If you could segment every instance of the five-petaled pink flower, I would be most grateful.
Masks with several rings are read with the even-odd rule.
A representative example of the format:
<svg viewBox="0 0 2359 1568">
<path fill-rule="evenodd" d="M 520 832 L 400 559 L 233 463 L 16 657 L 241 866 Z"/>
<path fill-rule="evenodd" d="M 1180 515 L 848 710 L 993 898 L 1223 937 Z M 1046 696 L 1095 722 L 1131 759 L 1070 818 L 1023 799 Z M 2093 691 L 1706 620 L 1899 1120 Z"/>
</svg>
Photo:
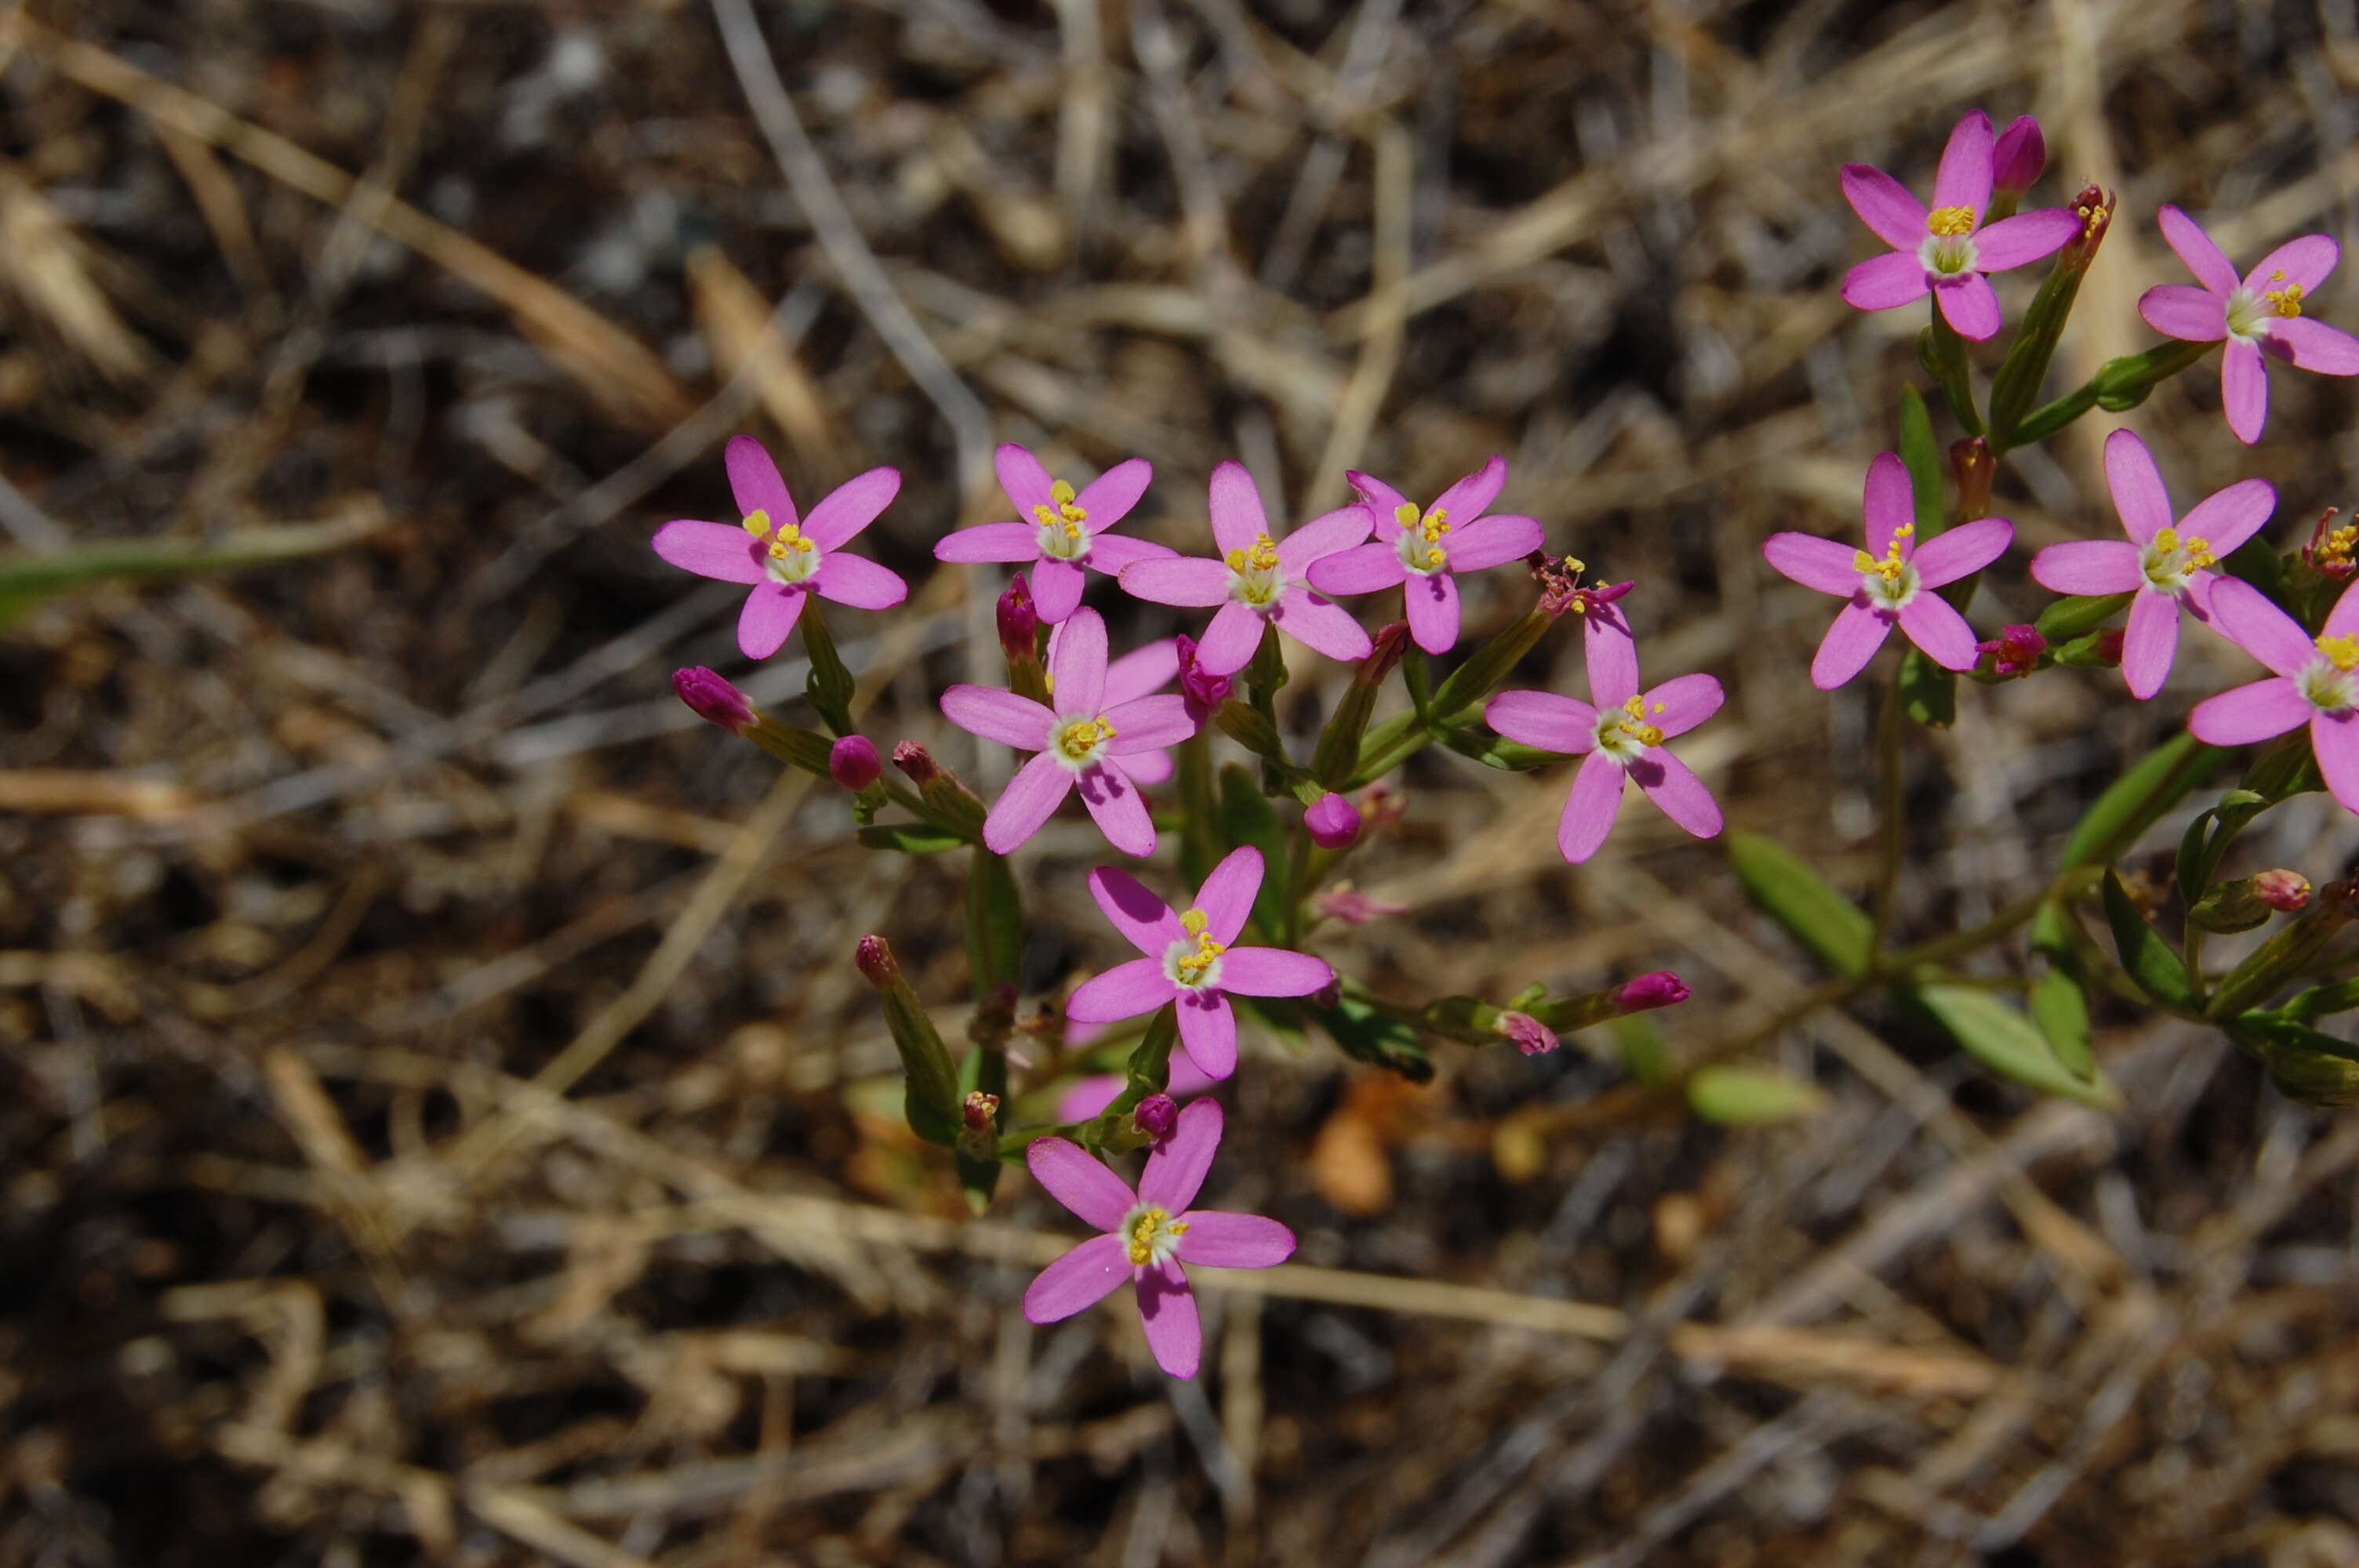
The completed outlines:
<svg viewBox="0 0 2359 1568">
<path fill-rule="evenodd" d="M 2221 368 L 2223 401 L 2230 429 L 2245 444 L 2256 443 L 2265 425 L 2268 400 L 2264 355 L 2284 359 L 2299 368 L 2338 377 L 2359 374 L 2359 339 L 2302 314 L 2308 294 L 2320 286 L 2337 265 L 2339 246 L 2322 233 L 2300 237 L 2277 248 L 2240 279 L 2233 265 L 2200 225 L 2174 205 L 2160 207 L 2158 222 L 2168 243 L 2201 285 L 2156 285 L 2140 297 L 2139 312 L 2150 327 L 2172 338 L 2196 342 L 2226 341 Z"/>
<path fill-rule="evenodd" d="M 2105 439 L 2104 460 L 2108 482 L 2127 541 L 2076 541 L 2050 546 L 2035 555 L 2030 569 L 2035 579 L 2059 594 L 2103 595 L 2133 591 L 2121 665 L 2133 696 L 2145 700 L 2160 689 L 2174 661 L 2181 607 L 2200 622 L 2209 622 L 2208 600 L 2216 576 L 2210 568 L 2253 535 L 2272 514 L 2276 493 L 2267 480 L 2244 479 L 2209 496 L 2176 521 L 2158 467 L 2142 439 L 2126 428 L 2116 428 Z"/>
<path fill-rule="evenodd" d="M 2347 808 L 2359 812 L 2359 590 L 2345 590 L 2327 616 L 2322 633 L 2314 638 L 2259 590 L 2240 579 L 2223 576 L 2211 587 L 2210 604 L 2216 626 L 2275 673 L 2273 676 L 2213 697 L 2196 706 L 2189 719 L 2190 730 L 2209 745 L 2233 746 L 2266 741 L 2308 721 L 2314 758 L 2330 791 Z"/>
<path fill-rule="evenodd" d="M 1179 695 L 1138 697 L 1118 704 L 1107 701 L 1107 639 L 1102 617 L 1083 609 L 1061 626 L 1047 660 L 1053 708 L 1007 690 L 964 684 L 951 685 L 940 701 L 951 721 L 976 735 L 1038 753 L 1019 769 L 985 816 L 984 845 L 995 853 L 1006 855 L 1027 840 L 1075 788 L 1113 847 L 1135 857 L 1150 854 L 1156 842 L 1153 822 L 1122 759 L 1177 743 L 1197 728 Z"/>
<path fill-rule="evenodd" d="M 1081 603 L 1086 568 L 1115 575 L 1133 563 L 1174 556 L 1166 546 L 1111 533 L 1137 503 L 1152 478 L 1151 464 L 1137 458 L 1120 462 L 1076 493 L 1069 482 L 1052 480 L 1041 463 L 1024 447 L 1010 442 L 996 448 L 995 465 L 1002 487 L 1017 510 L 1019 521 L 976 525 L 947 535 L 936 546 L 936 558 L 947 562 L 1032 562 L 1031 594 L 1039 620 L 1051 624 L 1064 622 Z"/>
<path fill-rule="evenodd" d="M 1190 1209 L 1222 1138 L 1223 1114 L 1217 1102 L 1204 1098 L 1182 1109 L 1173 1132 L 1149 1154 L 1136 1192 L 1080 1146 L 1062 1138 L 1039 1138 L 1027 1149 L 1027 1163 L 1042 1186 L 1063 1206 L 1103 1233 L 1076 1246 L 1037 1276 L 1023 1298 L 1025 1315 L 1036 1325 L 1062 1321 L 1103 1300 L 1128 1276 L 1134 1283 L 1146 1336 L 1160 1368 L 1173 1377 L 1192 1378 L 1201 1363 L 1201 1335 L 1198 1310 L 1181 1263 L 1219 1268 L 1264 1268 L 1281 1263 L 1294 1252 L 1296 1238 L 1287 1227 L 1261 1216 Z"/>
<path fill-rule="evenodd" d="M 896 495 L 901 481 L 897 470 L 882 466 L 853 477 L 827 495 L 799 523 L 791 497 L 772 459 L 758 440 L 740 434 L 726 443 L 725 464 L 743 527 L 697 520 L 667 522 L 654 535 L 652 546 L 662 559 L 702 577 L 753 586 L 737 623 L 740 648 L 748 658 L 766 658 L 785 643 L 810 593 L 857 608 L 883 611 L 904 600 L 908 586 L 898 575 L 864 557 L 842 553 L 840 547 L 869 525 Z"/>
<path fill-rule="evenodd" d="M 1183 607 L 1219 607 L 1198 647 L 1197 663 L 1207 676 L 1227 676 L 1240 670 L 1251 660 L 1268 623 L 1317 651 L 1345 662 L 1364 658 L 1372 649 L 1371 638 L 1344 610 L 1311 589 L 1306 576 L 1313 562 L 1365 541 L 1375 524 L 1370 509 L 1359 503 L 1314 518 L 1281 541 L 1274 541 L 1254 479 L 1243 464 L 1231 460 L 1216 466 L 1210 481 L 1210 521 L 1222 558 L 1186 557 L 1142 561 L 1123 568 L 1122 589 L 1142 600 Z"/>
<path fill-rule="evenodd" d="M 1764 545 L 1765 558 L 1780 573 L 1802 585 L 1848 600 L 1826 633 L 1811 666 L 1812 683 L 1823 691 L 1836 689 L 1858 674 L 1897 625 L 1934 662 L 1955 672 L 1972 669 L 1977 660 L 1975 636 L 1962 615 L 1933 590 L 1981 569 L 2006 551 L 2013 537 L 2011 522 L 1991 517 L 1963 524 L 1920 546 L 1916 544 L 1910 483 L 1900 457 L 1888 451 L 1875 458 L 1865 478 L 1863 501 L 1867 550 L 1848 549 L 1838 542 L 1796 532 L 1776 533 Z"/>
<path fill-rule="evenodd" d="M 1310 994 L 1335 979 L 1332 967 L 1316 957 L 1286 949 L 1234 946 L 1250 914 L 1265 872 L 1261 854 L 1250 846 L 1234 849 L 1212 870 L 1187 911 L 1176 914 L 1142 884 L 1120 871 L 1102 867 L 1089 875 L 1091 892 L 1110 922 L 1145 957 L 1118 965 L 1079 986 L 1067 1002 L 1067 1016 L 1078 1022 L 1112 1022 L 1176 1002 L 1180 1039 L 1190 1058 L 1214 1080 L 1230 1076 L 1236 1064 L 1237 1028 L 1229 996 L 1287 997 Z"/>
<path fill-rule="evenodd" d="M 2017 214 L 1983 228 L 1993 191 L 1995 139 L 1991 121 L 1982 110 L 1974 110 L 1954 126 L 1937 171 L 1930 212 L 1893 177 L 1868 165 L 1846 164 L 1840 178 L 1846 198 L 1865 226 L 1895 250 L 1852 267 L 1842 287 L 1843 298 L 1859 308 L 1876 310 L 1906 305 L 1932 291 L 1947 322 L 1962 337 L 1979 341 L 1994 336 L 2003 323 L 1999 302 L 1985 275 L 2022 265 L 2054 253 L 2079 232 L 2082 220 L 2069 210 L 2049 209 Z"/>
<path fill-rule="evenodd" d="M 1600 625 L 1586 633 L 1587 674 L 1594 705 L 1550 693 L 1515 689 L 1495 695 L 1484 711 L 1489 727 L 1510 740 L 1549 751 L 1585 755 L 1573 779 L 1559 825 L 1558 844 L 1568 862 L 1584 862 L 1601 847 L 1619 812 L 1625 777 L 1634 782 L 1679 826 L 1701 838 L 1716 836 L 1723 826 L 1720 809 L 1701 781 L 1665 748 L 1669 741 L 1696 727 L 1719 708 L 1724 697 L 1719 681 L 1706 674 L 1689 674 L 1641 692 L 1634 642 L 1617 629 Z"/>
<path fill-rule="evenodd" d="M 1403 584 L 1407 619 L 1417 645 L 1432 654 L 1447 654 L 1456 643 L 1460 629 L 1459 596 L 1452 574 L 1494 567 L 1532 554 L 1543 546 L 1543 526 L 1530 516 L 1484 514 L 1504 486 L 1507 464 L 1495 455 L 1480 470 L 1453 482 L 1422 513 L 1397 491 L 1365 474 L 1351 470 L 1346 477 L 1375 516 L 1375 540 L 1336 552 L 1313 563 L 1308 574 L 1310 588 L 1330 596 L 1356 595 Z"/>
</svg>

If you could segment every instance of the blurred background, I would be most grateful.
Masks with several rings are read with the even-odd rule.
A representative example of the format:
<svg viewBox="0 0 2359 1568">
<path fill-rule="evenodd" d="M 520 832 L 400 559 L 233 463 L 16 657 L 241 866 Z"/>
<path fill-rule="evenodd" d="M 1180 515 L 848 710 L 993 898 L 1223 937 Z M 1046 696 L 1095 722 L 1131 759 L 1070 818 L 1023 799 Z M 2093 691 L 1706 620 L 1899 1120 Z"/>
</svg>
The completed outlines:
<svg viewBox="0 0 2359 1568">
<path fill-rule="evenodd" d="M 1837 164 L 1875 162 L 1921 191 L 1961 113 L 2040 115 L 2052 157 L 2032 205 L 2113 186 L 2122 204 L 2059 363 L 2060 385 L 2149 341 L 2135 297 L 2181 272 L 2151 227 L 2158 201 L 2186 204 L 2241 262 L 2299 232 L 2351 233 L 2359 38 L 2352 2 L 1714 0 L 29 0 L 0 19 L 0 545 L 90 568 L 0 633 L 0 1564 L 1558 1564 L 2359 1563 L 2359 1123 L 2289 1105 L 2216 1035 L 2107 1003 L 2099 1047 L 2126 1101 L 2110 1115 L 1997 1084 L 1898 1013 L 1817 1014 L 1757 1053 L 1819 1092 L 1801 1120 L 1730 1130 L 1636 1086 L 1626 1050 L 1701 1054 L 1818 978 L 1701 846 L 1634 804 L 1604 855 L 1576 872 L 1550 847 L 1565 780 L 1419 758 L 1405 819 L 1358 849 L 1352 874 L 1399 914 L 1319 929 L 1315 949 L 1394 996 L 1581 989 L 1671 967 L 1697 989 L 1652 1040 L 1596 1032 L 1542 1059 L 1439 1044 L 1432 1084 L 1250 1038 L 1209 1197 L 1293 1226 L 1298 1266 L 1209 1285 L 1205 1376 L 1165 1380 L 1123 1309 L 1033 1329 L 1017 1299 L 1080 1227 L 1015 1171 L 983 1221 L 897 1123 L 894 1057 L 852 946 L 882 930 L 950 1031 L 966 1019 L 954 864 L 862 851 L 844 799 L 694 719 L 669 692 L 671 667 L 710 663 L 804 723 L 797 650 L 747 670 L 733 639 L 737 592 L 664 568 L 646 543 L 665 518 L 732 516 L 718 450 L 738 430 L 767 439 L 801 500 L 879 462 L 907 483 L 864 544 L 915 585 L 903 611 L 833 616 L 876 740 L 920 739 L 988 792 L 1010 759 L 947 729 L 930 699 L 949 680 L 997 677 L 991 568 L 930 569 L 942 532 L 1002 514 L 986 455 L 1014 438 L 1076 479 L 1134 454 L 1158 470 L 1135 531 L 1197 550 L 1211 465 L 1241 457 L 1281 517 L 1335 504 L 1350 465 L 1425 497 L 1497 451 L 1513 465 L 1503 503 L 1619 580 L 1651 675 L 1714 671 L 1731 700 L 1683 749 L 1739 826 L 1773 832 L 1855 892 L 1871 873 L 1873 680 L 1827 697 L 1804 674 L 1829 606 L 1760 563 L 1773 528 L 1853 535 L 1866 460 L 1892 443 L 1920 316 L 1843 307 L 1842 271 L 1877 248 L 1839 198 Z M 1904 935 L 1938 935 L 2036 888 L 2089 795 L 2251 664 L 2192 635 L 2169 690 L 2139 706 L 2103 670 L 1973 687 L 1912 762 Z M 1977 626 L 2031 617 L 2027 547 L 2114 531 L 2094 449 L 2118 422 L 2147 435 L 2180 503 L 2255 472 L 2280 487 L 2279 546 L 2353 493 L 2350 385 L 2281 373 L 2262 446 L 2227 436 L 2210 361 L 2123 420 L 2096 416 L 2001 471 L 2021 548 L 1985 581 Z M 1121 956 L 1081 886 L 1103 846 L 1071 815 L 1025 852 L 1036 996 Z M 2359 835 L 2318 795 L 2266 817 L 2232 868 L 2339 875 Z M 1510 570 L 1470 580 L 1470 638 L 1520 613 L 1530 589 Z M 1517 682 L 1582 692 L 1575 637 L 1560 630 Z M 1190 623 L 1109 594 L 1117 649 Z M 1307 738 L 1341 687 L 1304 667 L 1284 715 Z M 2201 793 L 2132 861 L 2157 873 Z M 2348 277 L 2318 308 L 2359 326 Z"/>
</svg>

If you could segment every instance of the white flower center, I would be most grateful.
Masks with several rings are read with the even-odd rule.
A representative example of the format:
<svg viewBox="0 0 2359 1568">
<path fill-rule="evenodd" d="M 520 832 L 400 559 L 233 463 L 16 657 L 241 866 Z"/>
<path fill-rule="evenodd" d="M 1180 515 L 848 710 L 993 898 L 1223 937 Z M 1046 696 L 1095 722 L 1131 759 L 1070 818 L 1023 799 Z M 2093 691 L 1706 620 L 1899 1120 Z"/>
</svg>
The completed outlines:
<svg viewBox="0 0 2359 1568">
<path fill-rule="evenodd" d="M 1224 945 L 1212 939 L 1208 930 L 1209 919 L 1201 909 L 1190 908 L 1180 917 L 1190 936 L 1172 944 L 1167 950 L 1164 966 L 1167 978 L 1184 989 L 1208 989 L 1219 987 Z"/>
<path fill-rule="evenodd" d="M 1635 695 L 1619 708 L 1601 708 L 1594 732 L 1598 750 L 1626 768 L 1652 747 L 1660 745 L 1666 738 L 1661 730 L 1649 720 L 1649 714 L 1661 715 L 1665 705 L 1656 702 L 1650 709 L 1643 697 Z"/>
<path fill-rule="evenodd" d="M 2268 299 L 2244 287 L 2239 287 L 2231 293 L 2225 306 L 2226 331 L 2234 340 L 2256 343 L 2268 336 L 2270 318 L 2279 313 Z M 2299 314 L 2298 307 L 2291 314 Z"/>
<path fill-rule="evenodd" d="M 1251 549 L 1234 549 L 1225 553 L 1224 563 L 1232 573 L 1230 597 L 1257 611 L 1268 611 L 1288 586 L 1282 574 L 1283 569 L 1275 546 L 1266 534 L 1258 534 Z"/>
<path fill-rule="evenodd" d="M 795 586 L 808 581 L 819 571 L 824 554 L 792 523 L 776 529 L 775 537 L 767 511 L 758 510 L 742 519 L 743 527 L 757 540 L 765 542 L 765 571 L 773 581 Z"/>
<path fill-rule="evenodd" d="M 2194 572 L 2218 564 L 2206 539 L 2192 535 L 2182 538 L 2175 528 L 2162 528 L 2143 549 L 2141 565 L 2147 582 L 2157 590 L 2175 597 L 2183 593 Z"/>
<path fill-rule="evenodd" d="M 1076 503 L 1073 488 L 1064 481 L 1056 481 L 1051 487 L 1051 502 L 1036 505 L 1033 510 L 1038 525 L 1037 545 L 1044 557 L 1071 561 L 1085 560 L 1091 547 L 1087 512 Z"/>
<path fill-rule="evenodd" d="M 1904 543 L 1914 535 L 1913 523 L 1897 529 L 1881 560 L 1864 550 L 1855 552 L 1854 565 L 1862 580 L 1863 588 L 1874 607 L 1895 613 L 1912 601 L 1919 588 L 1919 575 L 1914 566 L 1903 557 Z"/>
<path fill-rule="evenodd" d="M 1117 732 L 1103 716 L 1060 718 L 1052 738 L 1052 752 L 1064 765 L 1078 773 L 1097 762 Z"/>
<path fill-rule="evenodd" d="M 1932 209 L 1927 219 L 1928 235 L 1919 247 L 1919 258 L 1929 275 L 1943 277 L 1956 277 L 1977 270 L 1978 252 L 1972 236 L 1976 225 L 1976 212 L 1966 206 Z"/>
<path fill-rule="evenodd" d="M 1134 1207 L 1125 1217 L 1117 1232 L 1125 1239 L 1130 1262 L 1138 1267 L 1159 1265 L 1169 1260 L 1176 1252 L 1180 1238 L 1190 1227 L 1185 1222 L 1174 1219 L 1163 1206 L 1143 1203 Z"/>
<path fill-rule="evenodd" d="M 2320 654 L 2306 665 L 2296 679 L 2299 693 L 2321 712 L 2336 713 L 2359 705 L 2359 635 L 2320 635 L 2316 640 Z"/>
<path fill-rule="evenodd" d="M 1437 506 L 1420 516 L 1414 503 L 1405 502 L 1397 509 L 1396 519 L 1402 528 L 1395 542 L 1398 558 L 1408 571 L 1424 577 L 1448 570 L 1448 558 L 1442 540 L 1451 531 L 1447 512 Z"/>
</svg>

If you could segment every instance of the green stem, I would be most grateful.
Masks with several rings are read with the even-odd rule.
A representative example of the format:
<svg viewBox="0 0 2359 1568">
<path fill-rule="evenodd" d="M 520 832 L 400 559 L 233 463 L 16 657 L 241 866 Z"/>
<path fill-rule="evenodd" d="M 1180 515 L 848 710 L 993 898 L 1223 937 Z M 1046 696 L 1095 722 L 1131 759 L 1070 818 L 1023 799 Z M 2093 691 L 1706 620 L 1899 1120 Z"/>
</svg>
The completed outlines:
<svg viewBox="0 0 2359 1568">
<path fill-rule="evenodd" d="M 1905 845 L 1903 700 L 1898 680 L 1886 688 L 1879 718 L 1877 739 L 1879 805 L 1879 868 L 1873 898 L 1868 966 L 1875 968 L 1890 931 Z"/>
<path fill-rule="evenodd" d="M 1923 358 L 1926 367 L 1939 383 L 1954 417 L 1970 436 L 1983 436 L 1986 431 L 1973 402 L 1964 341 L 1942 315 L 1938 298 L 1931 302 L 1931 320 Z"/>
</svg>

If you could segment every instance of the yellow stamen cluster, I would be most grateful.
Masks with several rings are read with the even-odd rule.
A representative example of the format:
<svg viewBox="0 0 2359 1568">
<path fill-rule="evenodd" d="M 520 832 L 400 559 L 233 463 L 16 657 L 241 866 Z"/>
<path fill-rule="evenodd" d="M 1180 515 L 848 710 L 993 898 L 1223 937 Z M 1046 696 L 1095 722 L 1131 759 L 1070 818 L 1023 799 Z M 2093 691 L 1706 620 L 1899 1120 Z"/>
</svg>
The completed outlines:
<svg viewBox="0 0 2359 1568">
<path fill-rule="evenodd" d="M 1069 482 L 1060 480 L 1052 482 L 1050 503 L 1038 504 L 1033 508 L 1037 521 L 1044 527 L 1060 527 L 1067 539 L 1079 539 L 1088 517 L 1087 512 L 1076 503 L 1076 492 Z"/>
<path fill-rule="evenodd" d="M 1929 232 L 1935 236 L 1956 237 L 1971 234 L 1975 228 L 1976 213 L 1973 208 L 1962 206 L 1936 208 L 1928 214 L 1927 224 Z"/>
<path fill-rule="evenodd" d="M 1250 569 L 1268 570 L 1279 566 L 1279 557 L 1271 538 L 1266 534 L 1257 534 L 1256 543 L 1250 549 L 1233 549 L 1226 552 L 1223 558 L 1230 569 L 1241 574 Z"/>
<path fill-rule="evenodd" d="M 1182 981 L 1194 982 L 1226 951 L 1225 946 L 1212 939 L 1208 931 L 1209 919 L 1201 910 L 1191 908 L 1180 916 L 1181 925 L 1195 940 L 1195 950 L 1178 958 L 1175 967 Z"/>
<path fill-rule="evenodd" d="M 2346 633 L 2339 635 L 2321 635 L 2316 638 L 2316 645 L 2338 671 L 2348 673 L 2359 667 L 2359 635 Z"/>
<path fill-rule="evenodd" d="M 1913 535 L 1915 526 L 1911 524 L 1903 525 L 1896 531 L 1883 559 L 1879 560 L 1864 549 L 1854 552 L 1854 569 L 1864 575 L 1875 575 L 1887 583 L 1898 583 L 1907 568 L 1902 554 L 1903 541 Z"/>
<path fill-rule="evenodd" d="M 2359 522 L 2337 527 L 2330 532 L 2313 552 L 2313 564 L 2340 564 L 2351 562 L 2359 551 Z"/>
<path fill-rule="evenodd" d="M 1158 1235 L 1176 1238 L 1189 1229 L 1187 1224 L 1172 1220 L 1167 1211 L 1159 1206 L 1148 1206 L 1139 1213 L 1128 1229 L 1127 1254 L 1134 1266 L 1145 1266 L 1153 1260 Z"/>
<path fill-rule="evenodd" d="M 2071 210 L 2082 222 L 2081 238 L 2084 241 L 2095 239 L 2101 226 L 2110 217 L 2110 208 L 2103 201 L 2090 203 L 2078 203 Z"/>
<path fill-rule="evenodd" d="M 1425 566 L 1437 568 L 1446 563 L 1446 554 L 1440 546 L 1440 539 L 1451 531 L 1446 510 L 1437 506 L 1420 516 L 1415 503 L 1404 502 L 1396 511 L 1396 520 L 1405 531 L 1413 532 L 1422 539 L 1426 546 L 1423 555 Z"/>
<path fill-rule="evenodd" d="M 1619 732 L 1642 745 L 1650 747 L 1660 745 L 1666 737 L 1660 728 L 1647 721 L 1648 708 L 1641 697 L 1634 695 L 1623 706 L 1623 716 L 1615 718 L 1614 727 Z M 1659 716 L 1665 709 L 1665 705 L 1658 702 L 1652 706 L 1652 712 Z"/>
<path fill-rule="evenodd" d="M 797 525 L 789 524 L 779 529 L 775 538 L 770 537 L 771 521 L 766 510 L 757 510 L 742 519 L 744 528 L 756 539 L 767 539 L 767 555 L 774 559 L 786 559 L 789 553 L 810 554 L 816 547 L 811 540 L 804 537 Z"/>
<path fill-rule="evenodd" d="M 2271 305 L 2277 316 L 2284 318 L 2299 318 L 2301 314 L 2301 305 L 2305 293 L 2304 287 L 2298 283 L 2287 282 L 2280 287 L 2265 290 L 2263 296 Z M 2280 269 L 2270 274 L 2270 281 L 2275 282 L 2284 279 L 2285 273 Z"/>
<path fill-rule="evenodd" d="M 2176 529 L 2167 527 L 2157 532 L 2153 543 L 2156 552 L 2166 560 L 2183 552 L 2186 569 L 2191 569 L 2216 566 L 2216 558 L 2207 540 L 2200 535 L 2190 535 L 2182 542 Z"/>
<path fill-rule="evenodd" d="M 1098 745 L 1115 738 L 1117 732 L 1105 718 L 1102 716 L 1095 719 L 1080 720 L 1064 728 L 1059 735 L 1057 743 L 1062 753 L 1072 762 L 1085 761 Z"/>
</svg>

